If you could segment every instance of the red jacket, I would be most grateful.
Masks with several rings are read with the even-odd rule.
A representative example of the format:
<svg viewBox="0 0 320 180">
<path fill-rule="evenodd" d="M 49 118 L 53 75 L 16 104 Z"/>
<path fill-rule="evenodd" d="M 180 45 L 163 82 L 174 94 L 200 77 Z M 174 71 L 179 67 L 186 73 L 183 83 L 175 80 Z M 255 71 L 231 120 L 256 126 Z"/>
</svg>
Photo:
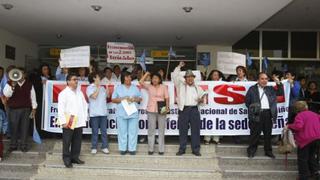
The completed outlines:
<svg viewBox="0 0 320 180">
<path fill-rule="evenodd" d="M 296 116 L 293 124 L 289 124 L 288 127 L 289 128 L 293 130 L 295 139 L 297 143 L 299 148 L 302 148 L 315 140 L 320 139 L 320 116 L 317 114 L 311 111 L 307 110 L 308 111 L 303 111 L 297 114 L 297 116 Z"/>
</svg>

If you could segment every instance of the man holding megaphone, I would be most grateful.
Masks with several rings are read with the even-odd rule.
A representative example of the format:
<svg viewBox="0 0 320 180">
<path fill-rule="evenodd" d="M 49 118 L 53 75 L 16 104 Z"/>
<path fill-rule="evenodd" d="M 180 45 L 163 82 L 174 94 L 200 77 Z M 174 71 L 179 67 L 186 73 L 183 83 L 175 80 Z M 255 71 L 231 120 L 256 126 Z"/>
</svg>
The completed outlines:
<svg viewBox="0 0 320 180">
<path fill-rule="evenodd" d="M 10 144 L 9 151 L 10 152 L 17 150 L 18 146 L 18 137 L 20 137 L 20 148 L 22 152 L 27 152 L 28 150 L 27 142 L 30 119 L 29 121 L 30 113 L 33 118 L 35 115 L 37 106 L 36 97 L 35 91 L 32 83 L 25 78 L 26 76 L 24 68 L 15 68 L 8 72 L 9 81 L 5 86 L 3 92 L 4 96 L 7 98 L 8 112 L 8 118 L 10 122 L 11 140 Z"/>
</svg>

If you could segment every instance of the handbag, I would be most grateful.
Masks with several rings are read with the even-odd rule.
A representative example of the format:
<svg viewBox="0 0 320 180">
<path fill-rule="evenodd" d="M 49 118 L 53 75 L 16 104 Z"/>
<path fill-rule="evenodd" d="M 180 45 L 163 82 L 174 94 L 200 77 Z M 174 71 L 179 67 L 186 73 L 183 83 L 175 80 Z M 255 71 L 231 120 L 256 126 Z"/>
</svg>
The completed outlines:
<svg viewBox="0 0 320 180">
<path fill-rule="evenodd" d="M 167 111 L 166 104 L 166 102 L 164 101 L 157 101 L 158 110 L 158 114 L 164 115 L 169 113 L 169 111 Z"/>
<path fill-rule="evenodd" d="M 262 99 L 263 95 L 264 96 L 265 93 L 264 90 L 260 98 L 260 102 L 256 103 L 253 103 L 249 105 L 249 120 L 253 121 L 254 122 L 260 122 L 260 117 L 261 107 L 261 103 L 260 103 Z"/>
<path fill-rule="evenodd" d="M 280 154 L 287 154 L 293 152 L 293 151 L 296 146 L 293 135 L 292 131 L 288 129 L 283 129 L 281 137 L 281 141 L 279 147 L 278 145 L 278 150 Z"/>
</svg>

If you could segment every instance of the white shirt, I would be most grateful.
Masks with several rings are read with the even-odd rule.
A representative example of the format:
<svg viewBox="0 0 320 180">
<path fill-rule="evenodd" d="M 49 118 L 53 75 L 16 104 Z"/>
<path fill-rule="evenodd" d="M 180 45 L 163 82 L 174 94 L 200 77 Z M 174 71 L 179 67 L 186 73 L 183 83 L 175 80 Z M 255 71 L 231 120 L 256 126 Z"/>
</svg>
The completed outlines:
<svg viewBox="0 0 320 180">
<path fill-rule="evenodd" d="M 186 93 L 185 100 L 185 106 L 194 106 L 198 105 L 198 95 L 197 90 L 195 85 L 190 86 L 188 85 L 184 86 L 186 87 L 186 91 L 185 95 Z"/>
<path fill-rule="evenodd" d="M 3 90 L 3 92 L 4 96 L 8 98 L 12 97 L 14 90 L 12 88 L 9 84 L 6 84 Z M 36 109 L 37 107 L 36 95 L 33 85 L 32 86 L 30 94 L 31 96 L 32 109 Z M 17 82 L 17 85 L 21 86 L 19 87 L 23 86 L 24 82 L 25 84 L 25 79 L 23 82 Z"/>
<path fill-rule="evenodd" d="M 204 92 L 199 86 L 195 85 L 191 86 L 191 87 L 185 83 L 185 79 L 184 77 L 180 75 L 181 70 L 179 66 L 178 67 L 177 66 L 172 74 L 172 78 L 177 90 L 177 101 L 179 109 L 180 110 L 182 111 L 185 105 L 186 106 L 194 106 L 199 104 L 198 101 L 198 99 L 202 97 L 204 94 Z"/>
<path fill-rule="evenodd" d="M 243 80 L 241 80 L 237 77 L 235 80 L 235 81 L 239 81 L 246 82 L 248 81 L 246 77 L 245 76 Z"/>
<path fill-rule="evenodd" d="M 113 82 L 118 82 L 116 80 L 111 77 L 111 79 L 109 79 L 106 77 L 105 77 L 101 80 L 101 84 L 109 84 Z"/>
<path fill-rule="evenodd" d="M 270 109 L 269 102 L 266 94 L 264 93 L 263 97 L 262 94 L 263 94 L 264 91 L 262 87 L 258 85 L 259 95 L 259 100 L 261 97 L 262 96 L 261 103 L 261 109 Z"/>
<path fill-rule="evenodd" d="M 117 82 L 121 82 L 121 76 L 120 74 L 118 78 L 113 72 L 112 74 L 112 79 L 113 79 Z"/>
<path fill-rule="evenodd" d="M 66 115 L 73 115 L 77 117 L 78 119 L 77 123 L 74 128 L 85 127 L 86 125 L 86 121 L 88 121 L 88 105 L 83 94 L 79 88 L 75 91 L 73 90 L 67 86 L 63 91 L 61 91 L 58 97 L 58 120 L 60 125 L 67 123 L 66 119 Z"/>
</svg>

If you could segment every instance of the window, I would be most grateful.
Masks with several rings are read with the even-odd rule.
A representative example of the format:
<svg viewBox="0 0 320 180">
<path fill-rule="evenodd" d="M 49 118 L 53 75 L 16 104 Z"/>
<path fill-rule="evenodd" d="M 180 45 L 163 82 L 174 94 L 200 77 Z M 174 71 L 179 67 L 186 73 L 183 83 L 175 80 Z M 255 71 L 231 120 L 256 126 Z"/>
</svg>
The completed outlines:
<svg viewBox="0 0 320 180">
<path fill-rule="evenodd" d="M 262 39 L 263 44 L 262 47 L 263 51 L 262 56 L 271 57 L 288 57 L 288 32 L 280 32 L 268 31 L 264 31 L 262 35 L 263 37 L 263 41 Z"/>
<path fill-rule="evenodd" d="M 241 39 L 236 43 L 232 46 L 233 52 L 241 53 L 242 54 L 246 54 L 247 50 L 249 52 L 252 57 L 259 57 L 259 31 L 253 31 Z"/>
<path fill-rule="evenodd" d="M 292 32 L 291 35 L 291 57 L 294 58 L 316 58 L 317 54 L 317 33 L 315 32 Z"/>
</svg>

